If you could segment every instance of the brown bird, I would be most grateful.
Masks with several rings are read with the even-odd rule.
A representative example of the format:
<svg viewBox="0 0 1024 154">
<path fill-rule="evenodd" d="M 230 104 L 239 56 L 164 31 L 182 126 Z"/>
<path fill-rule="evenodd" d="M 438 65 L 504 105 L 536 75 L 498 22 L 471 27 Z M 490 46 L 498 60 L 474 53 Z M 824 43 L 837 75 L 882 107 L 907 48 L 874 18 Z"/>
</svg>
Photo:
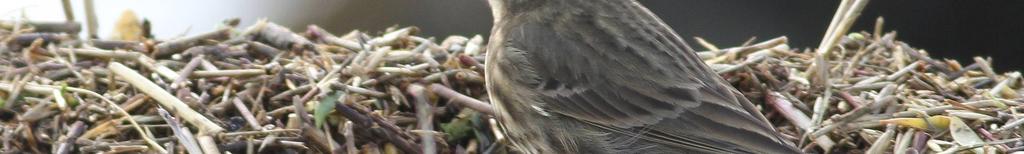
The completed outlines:
<svg viewBox="0 0 1024 154">
<path fill-rule="evenodd" d="M 706 66 L 677 34 L 649 10 L 634 0 L 489 0 L 495 17 L 486 63 L 486 84 L 504 134 L 518 151 L 528 153 L 800 153 L 797 149 L 782 139 L 769 123 L 749 101 Z"/>
</svg>

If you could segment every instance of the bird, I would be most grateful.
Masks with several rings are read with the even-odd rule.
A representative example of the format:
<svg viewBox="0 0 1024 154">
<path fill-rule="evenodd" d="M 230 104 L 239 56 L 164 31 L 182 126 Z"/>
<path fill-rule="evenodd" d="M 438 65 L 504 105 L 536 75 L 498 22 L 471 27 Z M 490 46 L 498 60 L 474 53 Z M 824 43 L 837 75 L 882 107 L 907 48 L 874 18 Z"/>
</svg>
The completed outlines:
<svg viewBox="0 0 1024 154">
<path fill-rule="evenodd" d="M 802 153 L 783 138 L 748 99 L 710 69 L 680 37 L 677 33 L 648 9 L 635 0 L 488 0 L 494 19 L 485 60 L 485 86 L 495 110 L 495 118 L 503 135 L 515 150 L 526 153 Z"/>
</svg>

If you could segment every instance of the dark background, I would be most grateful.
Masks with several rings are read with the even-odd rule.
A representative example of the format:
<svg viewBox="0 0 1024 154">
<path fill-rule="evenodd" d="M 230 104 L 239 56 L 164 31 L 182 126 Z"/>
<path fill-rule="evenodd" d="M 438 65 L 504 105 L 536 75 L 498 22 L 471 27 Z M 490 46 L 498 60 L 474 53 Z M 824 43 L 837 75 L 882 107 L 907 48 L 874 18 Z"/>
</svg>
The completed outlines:
<svg viewBox="0 0 1024 154">
<path fill-rule="evenodd" d="M 875 0 L 870 2 L 851 31 L 872 31 L 875 19 L 880 16 L 885 16 L 885 31 L 898 31 L 897 38 L 915 47 L 925 49 L 935 57 L 957 59 L 966 64 L 973 63 L 972 56 L 992 56 L 997 69 L 1005 71 L 1021 69 L 1024 65 L 1017 53 L 1024 52 L 1024 1 L 1002 0 L 967 1 L 959 0 Z M 795 0 L 773 1 L 742 0 L 639 0 L 661 17 L 691 44 L 694 36 L 700 36 L 721 47 L 735 46 L 754 36 L 762 40 L 785 35 L 789 37 L 791 47 L 808 48 L 817 46 L 840 0 Z M 333 22 L 316 23 L 335 32 L 344 32 L 356 29 L 379 31 L 384 27 L 395 25 L 415 25 L 423 29 L 423 35 L 442 37 L 452 34 L 469 35 L 490 33 L 491 15 L 484 0 L 353 0 L 326 17 Z"/>
</svg>

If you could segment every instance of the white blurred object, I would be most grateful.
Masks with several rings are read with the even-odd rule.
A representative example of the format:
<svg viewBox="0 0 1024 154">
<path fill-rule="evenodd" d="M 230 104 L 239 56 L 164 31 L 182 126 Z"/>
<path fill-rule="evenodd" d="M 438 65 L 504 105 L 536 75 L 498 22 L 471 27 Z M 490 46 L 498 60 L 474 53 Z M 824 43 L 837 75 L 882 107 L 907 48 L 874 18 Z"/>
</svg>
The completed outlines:
<svg viewBox="0 0 1024 154">
<path fill-rule="evenodd" d="M 131 9 L 137 13 L 138 17 L 148 19 L 152 24 L 153 35 L 158 38 L 165 39 L 179 36 L 183 34 L 196 34 L 214 29 L 216 25 L 225 19 L 236 17 L 242 19 L 241 25 L 248 25 L 260 18 L 266 18 L 291 27 L 307 25 L 309 21 L 321 20 L 332 13 L 349 1 L 286 1 L 264 0 L 220 0 L 216 1 L 200 0 L 182 0 L 168 1 L 146 0 L 96 0 L 95 4 L 99 27 L 98 36 L 105 38 L 110 36 L 117 19 L 124 10 Z M 23 11 L 26 18 L 35 21 L 65 21 L 61 0 L 0 0 L 0 20 L 16 20 L 21 18 Z M 72 5 L 76 21 L 85 24 L 85 15 L 83 1 L 73 0 Z"/>
</svg>

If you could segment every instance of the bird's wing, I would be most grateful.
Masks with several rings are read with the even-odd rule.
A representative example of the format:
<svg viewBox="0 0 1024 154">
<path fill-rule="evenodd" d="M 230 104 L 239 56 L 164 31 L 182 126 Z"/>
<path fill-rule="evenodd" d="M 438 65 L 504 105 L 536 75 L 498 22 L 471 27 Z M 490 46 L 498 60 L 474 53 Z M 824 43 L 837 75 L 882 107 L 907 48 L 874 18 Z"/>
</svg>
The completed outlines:
<svg viewBox="0 0 1024 154">
<path fill-rule="evenodd" d="M 618 23 L 606 22 L 596 15 L 591 18 L 567 19 L 556 22 L 540 22 L 510 25 L 504 33 L 503 62 L 498 62 L 505 74 L 517 74 L 516 78 L 507 76 L 511 83 L 533 88 L 530 92 L 540 104 L 536 107 L 544 112 L 555 113 L 581 120 L 609 130 L 674 144 L 704 147 L 712 145 L 723 145 L 712 140 L 732 137 L 738 141 L 755 136 L 736 136 L 744 134 L 757 135 L 761 138 L 778 139 L 771 132 L 772 128 L 761 118 L 750 113 L 741 103 L 749 103 L 731 90 L 717 75 L 710 71 L 688 46 L 671 31 L 662 25 L 650 27 L 661 23 L 657 20 L 633 23 L 622 22 Z M 645 133 L 634 133 L 641 129 Z M 697 126 L 678 124 L 692 124 Z"/>
</svg>

